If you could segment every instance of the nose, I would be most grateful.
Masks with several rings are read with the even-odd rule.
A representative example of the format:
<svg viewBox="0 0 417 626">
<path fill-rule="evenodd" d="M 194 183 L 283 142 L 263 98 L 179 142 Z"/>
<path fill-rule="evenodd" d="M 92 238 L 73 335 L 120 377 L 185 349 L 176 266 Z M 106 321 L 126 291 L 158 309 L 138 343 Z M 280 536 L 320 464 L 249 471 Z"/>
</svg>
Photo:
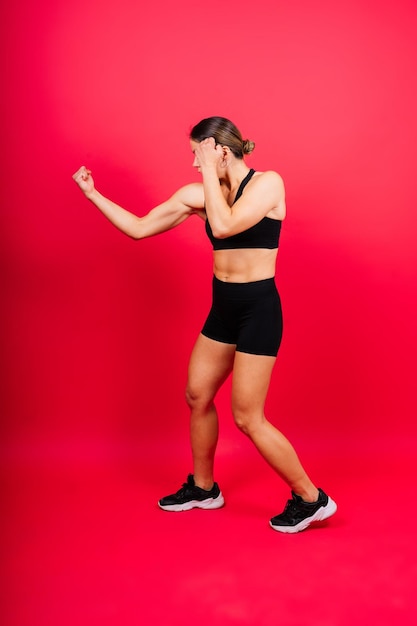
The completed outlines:
<svg viewBox="0 0 417 626">
<path fill-rule="evenodd" d="M 193 167 L 197 168 L 199 167 L 199 163 L 197 158 L 198 157 L 194 156 L 194 160 L 192 165 Z"/>
</svg>

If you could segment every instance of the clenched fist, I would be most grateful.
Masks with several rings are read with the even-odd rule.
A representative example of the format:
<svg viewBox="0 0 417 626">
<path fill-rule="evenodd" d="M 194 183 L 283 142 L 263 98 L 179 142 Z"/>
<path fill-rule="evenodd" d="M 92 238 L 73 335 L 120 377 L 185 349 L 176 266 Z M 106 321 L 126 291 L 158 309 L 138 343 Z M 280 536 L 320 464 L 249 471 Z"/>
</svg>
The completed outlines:
<svg viewBox="0 0 417 626">
<path fill-rule="evenodd" d="M 94 189 L 94 183 L 93 179 L 91 175 L 91 171 L 84 166 L 83 166 L 73 175 L 73 179 L 78 185 L 85 195 L 88 195 L 92 193 Z"/>
</svg>

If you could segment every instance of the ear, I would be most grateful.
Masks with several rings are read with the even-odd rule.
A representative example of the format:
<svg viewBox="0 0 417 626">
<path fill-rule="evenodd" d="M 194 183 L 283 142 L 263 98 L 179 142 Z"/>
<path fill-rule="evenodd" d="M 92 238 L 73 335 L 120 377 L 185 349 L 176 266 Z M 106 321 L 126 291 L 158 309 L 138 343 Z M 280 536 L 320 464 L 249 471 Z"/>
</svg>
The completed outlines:
<svg viewBox="0 0 417 626">
<path fill-rule="evenodd" d="M 229 162 L 229 156 L 231 153 L 230 149 L 226 146 L 222 146 L 222 156 L 221 167 L 225 168 L 226 167 L 228 166 Z"/>
</svg>

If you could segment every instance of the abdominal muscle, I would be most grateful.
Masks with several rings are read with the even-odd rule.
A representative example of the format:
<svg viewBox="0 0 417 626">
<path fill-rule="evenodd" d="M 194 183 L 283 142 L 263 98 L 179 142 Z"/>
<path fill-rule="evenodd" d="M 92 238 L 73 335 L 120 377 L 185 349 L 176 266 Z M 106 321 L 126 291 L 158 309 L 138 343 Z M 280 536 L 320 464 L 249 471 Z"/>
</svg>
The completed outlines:
<svg viewBox="0 0 417 626">
<path fill-rule="evenodd" d="M 214 258 L 213 271 L 215 276 L 222 282 L 241 283 L 251 282 L 270 278 L 274 277 L 278 249 L 233 249 L 231 250 L 220 250 L 214 251 Z"/>
</svg>

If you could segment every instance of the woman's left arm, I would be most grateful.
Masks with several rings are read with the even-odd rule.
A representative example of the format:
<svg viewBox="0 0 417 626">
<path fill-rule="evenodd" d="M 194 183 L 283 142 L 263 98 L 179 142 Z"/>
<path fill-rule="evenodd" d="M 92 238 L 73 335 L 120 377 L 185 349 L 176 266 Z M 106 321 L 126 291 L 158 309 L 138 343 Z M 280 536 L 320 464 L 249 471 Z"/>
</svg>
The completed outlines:
<svg viewBox="0 0 417 626">
<path fill-rule="evenodd" d="M 202 141 L 196 150 L 196 156 L 198 157 L 203 180 L 206 211 L 213 234 L 217 238 L 225 238 L 243 231 L 253 226 L 267 215 L 276 219 L 285 219 L 285 191 L 282 179 L 275 171 L 267 171 L 253 177 L 242 196 L 233 205 L 229 206 L 221 190 L 217 173 L 217 168 L 222 158 L 222 147 L 214 145 L 214 139 L 210 139 Z"/>
</svg>

